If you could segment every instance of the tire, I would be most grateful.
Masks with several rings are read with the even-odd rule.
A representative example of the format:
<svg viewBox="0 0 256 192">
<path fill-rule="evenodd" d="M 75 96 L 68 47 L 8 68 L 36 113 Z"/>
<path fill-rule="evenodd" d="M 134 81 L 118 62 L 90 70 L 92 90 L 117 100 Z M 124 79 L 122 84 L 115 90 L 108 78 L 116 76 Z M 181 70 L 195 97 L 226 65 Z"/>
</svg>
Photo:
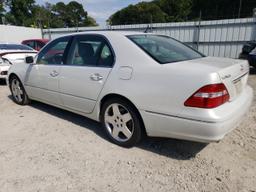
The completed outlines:
<svg viewBox="0 0 256 192">
<path fill-rule="evenodd" d="M 103 105 L 101 110 L 100 119 L 106 133 L 111 141 L 116 144 L 123 147 L 130 147 L 134 146 L 141 140 L 142 134 L 142 124 L 137 111 L 131 104 L 122 99 L 117 98 L 113 98 L 106 101 Z"/>
<path fill-rule="evenodd" d="M 26 105 L 30 103 L 30 99 L 28 97 L 28 95 L 27 95 L 25 90 L 21 82 L 17 76 L 13 76 L 12 78 L 11 76 L 10 85 L 10 89 L 12 94 L 12 98 L 15 103 L 21 105 Z"/>
</svg>

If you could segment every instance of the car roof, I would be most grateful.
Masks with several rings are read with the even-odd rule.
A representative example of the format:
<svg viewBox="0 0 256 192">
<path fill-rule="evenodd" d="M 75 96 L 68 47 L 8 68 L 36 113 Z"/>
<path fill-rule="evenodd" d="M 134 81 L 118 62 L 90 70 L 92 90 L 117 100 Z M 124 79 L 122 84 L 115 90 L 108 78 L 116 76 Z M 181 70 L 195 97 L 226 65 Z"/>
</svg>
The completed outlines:
<svg viewBox="0 0 256 192">
<path fill-rule="evenodd" d="M 22 42 L 31 41 L 38 41 L 46 43 L 49 42 L 49 39 L 25 39 L 27 40 L 23 40 Z"/>
<path fill-rule="evenodd" d="M 134 31 L 88 31 L 86 32 L 81 32 L 70 34 L 72 35 L 76 35 L 89 34 L 107 35 L 120 35 L 124 36 L 133 35 L 139 35 L 152 34 L 150 33 L 146 33 Z M 70 36 L 70 35 L 66 35 L 69 36 Z"/>
</svg>

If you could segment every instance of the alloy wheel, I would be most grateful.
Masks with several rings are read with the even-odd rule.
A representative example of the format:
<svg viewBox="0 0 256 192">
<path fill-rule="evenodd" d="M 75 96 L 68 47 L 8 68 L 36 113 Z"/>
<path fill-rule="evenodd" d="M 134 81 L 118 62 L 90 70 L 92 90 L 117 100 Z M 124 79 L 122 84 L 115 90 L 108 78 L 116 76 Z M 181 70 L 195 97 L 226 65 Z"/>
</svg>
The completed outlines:
<svg viewBox="0 0 256 192">
<path fill-rule="evenodd" d="M 132 136 L 134 131 L 134 121 L 133 121 L 131 113 L 122 105 L 120 104 L 114 103 L 110 105 L 109 105 L 106 110 L 104 116 L 104 122 L 108 132 L 111 136 L 114 139 L 119 142 L 125 142 L 129 140 Z"/>
<path fill-rule="evenodd" d="M 13 79 L 11 83 L 11 88 L 14 99 L 19 103 L 21 103 L 23 101 L 24 95 L 24 91 L 23 91 L 20 83 L 19 80 L 15 79 Z"/>
</svg>

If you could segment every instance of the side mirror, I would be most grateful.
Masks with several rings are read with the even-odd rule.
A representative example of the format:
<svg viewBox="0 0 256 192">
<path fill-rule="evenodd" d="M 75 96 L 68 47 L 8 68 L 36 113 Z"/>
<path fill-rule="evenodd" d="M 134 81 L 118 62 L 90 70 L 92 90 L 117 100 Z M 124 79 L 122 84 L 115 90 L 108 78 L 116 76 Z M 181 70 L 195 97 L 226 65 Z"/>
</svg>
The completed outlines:
<svg viewBox="0 0 256 192">
<path fill-rule="evenodd" d="M 25 62 L 28 64 L 32 64 L 34 62 L 34 58 L 32 56 L 28 56 L 25 58 Z"/>
</svg>

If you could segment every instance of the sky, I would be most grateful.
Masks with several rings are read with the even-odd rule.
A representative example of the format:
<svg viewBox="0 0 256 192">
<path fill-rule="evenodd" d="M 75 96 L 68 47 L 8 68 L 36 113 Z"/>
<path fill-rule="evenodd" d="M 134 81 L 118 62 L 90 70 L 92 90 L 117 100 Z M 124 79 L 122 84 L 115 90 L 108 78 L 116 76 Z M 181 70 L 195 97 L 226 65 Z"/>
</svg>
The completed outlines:
<svg viewBox="0 0 256 192">
<path fill-rule="evenodd" d="M 148 0 L 78 0 L 76 1 L 82 4 L 83 4 L 84 8 L 88 13 L 91 16 L 96 19 L 97 23 L 102 26 L 104 26 L 106 25 L 106 21 L 109 17 L 111 15 L 122 8 L 123 8 L 129 5 L 130 4 L 135 4 L 142 1 L 150 1 Z M 45 2 L 53 3 L 60 2 L 60 0 L 48 0 L 50 1 L 44 0 L 36 0 L 37 3 L 42 4 Z M 72 0 L 65 0 L 61 2 L 67 3 L 71 1 Z"/>
</svg>

